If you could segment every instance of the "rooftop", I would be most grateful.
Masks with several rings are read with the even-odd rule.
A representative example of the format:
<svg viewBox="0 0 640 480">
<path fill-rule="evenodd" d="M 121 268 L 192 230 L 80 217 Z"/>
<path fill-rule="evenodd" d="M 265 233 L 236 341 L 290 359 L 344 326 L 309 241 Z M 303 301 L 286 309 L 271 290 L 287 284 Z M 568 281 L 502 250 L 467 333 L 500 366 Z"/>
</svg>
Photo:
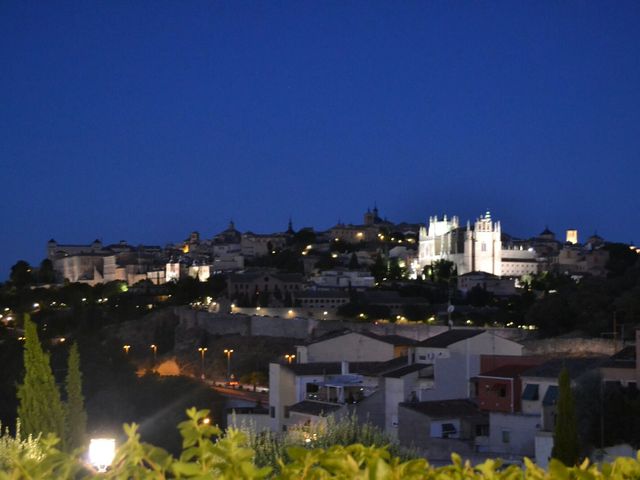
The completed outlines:
<svg viewBox="0 0 640 480">
<path fill-rule="evenodd" d="M 636 347 L 632 345 L 624 348 L 612 356 L 601 365 L 601 367 L 612 368 L 636 369 Z"/>
<path fill-rule="evenodd" d="M 532 365 L 506 365 L 478 374 L 476 378 L 488 377 L 497 378 L 514 378 L 518 376 L 523 372 L 532 368 Z"/>
<path fill-rule="evenodd" d="M 407 357 L 403 356 L 384 362 L 349 362 L 349 374 L 357 374 L 367 376 L 376 376 L 395 369 L 407 364 Z M 289 364 L 281 365 L 286 368 L 298 376 L 323 375 L 338 375 L 342 373 L 341 362 L 315 362 L 311 363 Z"/>
<path fill-rule="evenodd" d="M 583 358 L 569 357 L 558 358 L 552 359 L 540 365 L 528 369 L 522 372 L 522 377 L 528 377 L 551 378 L 557 379 L 563 368 L 567 368 L 570 378 L 574 379 L 591 370 L 599 367 L 607 360 L 606 357 L 598 356 L 600 357 L 585 357 Z"/>
<path fill-rule="evenodd" d="M 307 342 L 306 345 L 309 345 L 329 340 L 353 333 L 354 334 L 360 335 L 396 346 L 405 346 L 414 345 L 417 343 L 415 340 L 405 337 L 397 335 L 380 335 L 366 331 L 356 331 L 349 329 L 342 329 L 329 332 L 321 336 Z"/>
<path fill-rule="evenodd" d="M 304 400 L 289 407 L 289 411 L 299 413 L 317 416 L 323 416 L 329 414 L 343 407 L 340 405 L 318 402 L 314 401 Z"/>
<path fill-rule="evenodd" d="M 429 365 L 423 364 L 414 364 L 410 365 L 407 365 L 383 374 L 384 377 L 395 378 L 400 378 L 411 373 L 419 371 L 425 368 L 429 368 Z"/>
<path fill-rule="evenodd" d="M 426 415 L 435 419 L 439 418 L 468 417 L 483 416 L 476 404 L 469 400 L 461 399 L 455 400 L 432 401 L 422 402 L 408 402 L 399 404 L 402 406 Z"/>
<path fill-rule="evenodd" d="M 475 329 L 453 329 L 455 330 L 450 330 L 443 333 L 429 338 L 418 343 L 417 346 L 431 348 L 446 348 L 451 345 L 459 342 L 479 335 L 485 332 L 485 330 Z"/>
</svg>

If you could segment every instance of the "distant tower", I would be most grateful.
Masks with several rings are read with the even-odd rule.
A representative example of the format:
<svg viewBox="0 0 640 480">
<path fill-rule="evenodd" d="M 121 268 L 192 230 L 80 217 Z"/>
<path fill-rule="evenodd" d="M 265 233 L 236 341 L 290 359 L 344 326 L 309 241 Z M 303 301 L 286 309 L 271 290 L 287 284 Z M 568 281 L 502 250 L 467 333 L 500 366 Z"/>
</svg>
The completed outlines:
<svg viewBox="0 0 640 480">
<path fill-rule="evenodd" d="M 578 231 L 575 229 L 568 229 L 566 232 L 566 241 L 567 243 L 576 244 L 578 243 Z"/>
<path fill-rule="evenodd" d="M 293 228 L 292 220 L 291 217 L 289 217 L 288 226 L 286 233 L 290 235 L 293 235 L 295 232 Z"/>
<path fill-rule="evenodd" d="M 363 220 L 364 225 L 373 225 L 375 221 L 376 214 L 374 212 L 376 212 L 376 208 L 373 213 L 369 208 L 368 208 L 366 213 L 364 215 L 364 222 Z"/>
</svg>

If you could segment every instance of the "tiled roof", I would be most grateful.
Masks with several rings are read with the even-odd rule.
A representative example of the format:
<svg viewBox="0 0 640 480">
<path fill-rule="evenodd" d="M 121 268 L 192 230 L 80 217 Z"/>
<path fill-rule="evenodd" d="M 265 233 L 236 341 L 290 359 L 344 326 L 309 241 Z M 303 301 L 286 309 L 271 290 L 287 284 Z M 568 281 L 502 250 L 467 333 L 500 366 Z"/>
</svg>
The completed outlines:
<svg viewBox="0 0 640 480">
<path fill-rule="evenodd" d="M 590 370 L 598 368 L 606 361 L 606 357 L 587 357 L 583 358 L 569 357 L 563 358 L 556 358 L 548 361 L 540 365 L 526 370 L 520 376 L 527 377 L 552 378 L 557 379 L 563 368 L 567 368 L 570 378 L 574 379 Z"/>
<path fill-rule="evenodd" d="M 323 416 L 329 414 L 343 407 L 340 405 L 324 403 L 313 401 L 304 400 L 289 407 L 289 411 L 299 413 L 317 416 Z"/>
<path fill-rule="evenodd" d="M 438 335 L 429 338 L 418 343 L 417 346 L 431 348 L 446 348 L 451 345 L 476 336 L 485 332 L 485 330 L 473 329 L 453 329 L 455 330 L 450 330 Z"/>
<path fill-rule="evenodd" d="M 511 378 L 514 378 L 518 376 L 523 372 L 531 368 L 533 365 L 505 365 L 494 369 L 481 373 L 477 375 L 478 378 L 483 377 Z"/>
<path fill-rule="evenodd" d="M 411 373 L 416 372 L 423 369 L 428 367 L 428 365 L 422 364 L 414 364 L 410 365 L 406 365 L 402 367 L 395 370 L 390 371 L 382 375 L 385 377 L 396 378 L 400 378 Z"/>
<path fill-rule="evenodd" d="M 336 330 L 323 335 L 307 342 L 306 345 L 309 345 L 325 341 L 352 333 L 357 334 L 396 346 L 405 346 L 414 345 L 417 343 L 415 340 L 405 337 L 397 335 L 379 335 L 371 332 L 363 331 L 355 331 L 348 329 L 343 329 L 341 330 Z"/>
<path fill-rule="evenodd" d="M 426 415 L 432 418 L 472 417 L 477 416 L 483 416 L 476 404 L 469 400 L 461 399 L 455 400 L 432 401 L 424 402 L 408 402 L 399 404 L 403 407 L 408 408 Z"/>
<path fill-rule="evenodd" d="M 636 346 L 627 346 L 612 356 L 601 365 L 601 367 L 612 368 L 636 369 Z"/>
<path fill-rule="evenodd" d="M 403 356 L 384 362 L 349 362 L 349 374 L 358 374 L 366 376 L 376 376 L 395 369 L 407 364 L 407 357 Z M 283 364 L 282 366 L 293 372 L 296 376 L 321 375 L 337 375 L 341 373 L 341 362 L 315 362 L 311 363 L 291 364 Z"/>
</svg>

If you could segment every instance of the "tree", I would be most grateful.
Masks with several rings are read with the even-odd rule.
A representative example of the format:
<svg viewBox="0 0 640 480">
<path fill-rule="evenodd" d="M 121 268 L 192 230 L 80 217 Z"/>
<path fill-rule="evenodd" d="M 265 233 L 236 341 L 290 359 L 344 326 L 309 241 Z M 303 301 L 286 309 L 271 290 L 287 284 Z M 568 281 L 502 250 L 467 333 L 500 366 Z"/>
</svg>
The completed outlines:
<svg viewBox="0 0 640 480">
<path fill-rule="evenodd" d="M 577 423 L 575 411 L 575 405 L 570 382 L 569 374 L 567 369 L 564 367 L 559 376 L 559 380 L 557 410 L 557 414 L 554 432 L 554 446 L 552 452 L 552 457 L 558 459 L 568 466 L 572 466 L 577 463 L 579 454 L 579 443 L 577 429 Z"/>
<path fill-rule="evenodd" d="M 406 272 L 406 269 L 400 266 L 398 258 L 393 257 L 389 261 L 388 274 L 388 278 L 392 280 L 401 280 L 404 276 Z"/>
<path fill-rule="evenodd" d="M 378 254 L 375 259 L 374 263 L 371 267 L 371 272 L 372 276 L 374 276 L 376 283 L 383 281 L 387 274 L 387 265 L 386 263 L 380 254 Z"/>
<path fill-rule="evenodd" d="M 41 263 L 39 268 L 37 274 L 38 283 L 43 284 L 50 284 L 55 282 L 55 274 L 52 261 L 49 259 L 44 259 Z"/>
<path fill-rule="evenodd" d="M 241 382 L 245 384 L 249 384 L 253 386 L 253 391 L 256 391 L 256 385 L 263 385 L 268 384 L 268 378 L 263 372 L 259 371 L 253 371 L 247 374 L 246 374 L 241 377 Z"/>
<path fill-rule="evenodd" d="M 84 407 L 84 398 L 82 392 L 82 375 L 80 369 L 80 359 L 78 351 L 78 347 L 75 342 L 70 349 L 68 360 L 68 366 L 66 380 L 66 388 L 67 400 L 65 406 L 65 446 L 69 451 L 83 446 L 85 442 L 87 418 L 87 414 Z"/>
<path fill-rule="evenodd" d="M 13 284 L 18 288 L 24 287 L 33 283 L 33 275 L 31 267 L 28 262 L 22 260 L 17 261 L 11 268 L 10 279 Z"/>
<path fill-rule="evenodd" d="M 38 338 L 36 325 L 30 320 L 29 315 L 25 315 L 24 327 L 25 331 L 24 365 L 25 373 L 23 383 L 18 388 L 17 395 L 19 400 L 18 413 L 24 433 L 34 435 L 52 433 L 56 434 L 59 438 L 64 438 L 64 410 L 51 368 L 49 355 L 44 352 Z"/>
<path fill-rule="evenodd" d="M 359 263 L 358 258 L 355 252 L 353 252 L 350 258 L 349 265 L 348 263 L 348 268 L 351 270 L 356 270 L 360 267 Z"/>
<path fill-rule="evenodd" d="M 455 264 L 451 261 L 442 259 L 434 262 L 431 267 L 431 277 L 435 282 L 445 284 L 450 284 L 455 278 L 457 272 L 456 271 Z"/>
</svg>

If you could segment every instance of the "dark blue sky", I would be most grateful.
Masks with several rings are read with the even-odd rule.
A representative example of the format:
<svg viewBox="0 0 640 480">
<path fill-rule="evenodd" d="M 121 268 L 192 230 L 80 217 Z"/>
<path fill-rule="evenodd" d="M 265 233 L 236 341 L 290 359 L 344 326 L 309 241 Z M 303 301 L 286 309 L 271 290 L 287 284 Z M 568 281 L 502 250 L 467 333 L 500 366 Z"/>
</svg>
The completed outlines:
<svg viewBox="0 0 640 480">
<path fill-rule="evenodd" d="M 579 227 L 582 238 L 596 230 L 607 239 L 640 242 L 640 166 L 640 5 L 637 1 L 541 2 L 374 2 L 239 2 L 112 1 L 98 2 L 4 1 L 0 5 L 0 219 L 0 279 L 7 277 L 10 266 L 21 257 L 35 264 L 44 257 L 46 241 L 52 237 L 63 243 L 85 243 L 95 239 L 162 244 L 183 239 L 192 229 L 209 238 L 233 218 L 240 230 L 267 231 L 284 229 L 290 214 L 296 227 L 311 225 L 323 230 L 338 221 L 359 222 L 363 211 L 376 200 L 382 214 L 393 220 L 422 221 L 436 213 L 458 214 L 464 221 L 490 209 L 509 233 L 529 237 L 547 226 L 559 233 L 570 227 Z"/>
</svg>

